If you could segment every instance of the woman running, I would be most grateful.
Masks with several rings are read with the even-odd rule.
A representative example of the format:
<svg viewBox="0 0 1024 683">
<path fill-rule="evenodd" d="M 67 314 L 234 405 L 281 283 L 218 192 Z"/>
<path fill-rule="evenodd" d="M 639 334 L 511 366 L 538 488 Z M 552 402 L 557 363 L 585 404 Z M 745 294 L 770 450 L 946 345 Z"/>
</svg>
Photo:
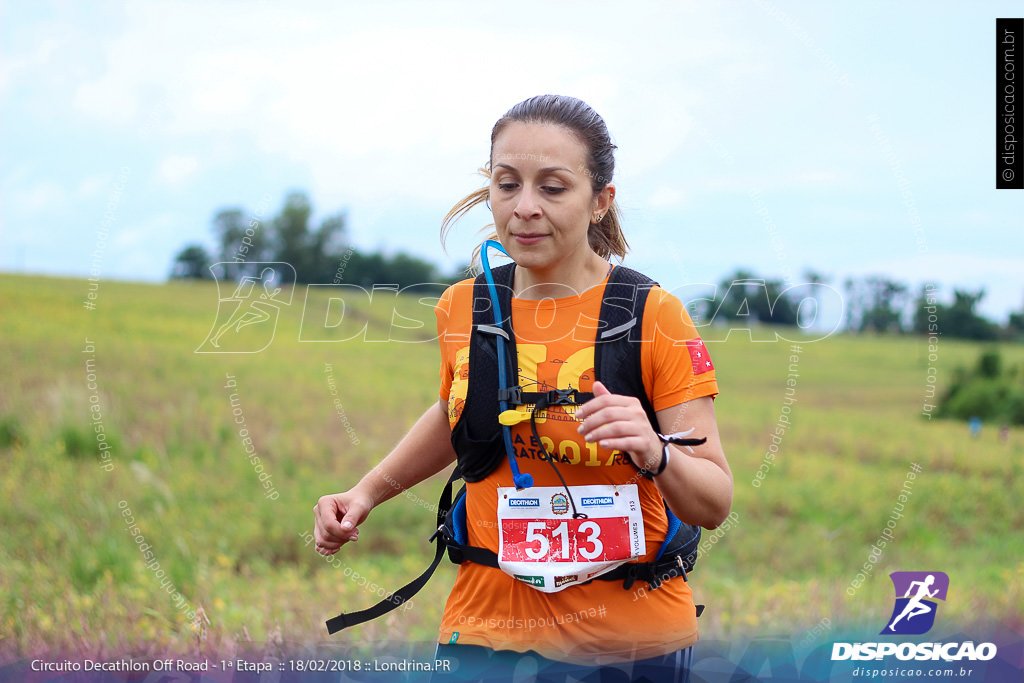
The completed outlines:
<svg viewBox="0 0 1024 683">
<path fill-rule="evenodd" d="M 494 218 L 495 238 L 514 263 L 492 271 L 510 290 L 502 320 L 474 325 L 474 299 L 479 308 L 482 281 L 466 280 L 447 289 L 436 308 L 441 351 L 440 396 L 382 463 L 346 492 L 321 497 L 314 510 L 317 551 L 328 556 L 359 535 L 359 526 L 375 506 L 458 461 L 467 482 L 465 504 L 468 544 L 494 553 L 499 567 L 467 560 L 461 564 L 439 628 L 437 658 L 459 662 L 452 680 L 506 678 L 511 670 L 538 674 L 540 680 L 599 679 L 603 670 L 619 669 L 633 679 L 684 680 L 690 648 L 698 639 L 697 613 L 681 556 L 666 572 L 663 545 L 672 540 L 678 521 L 713 529 L 729 515 L 733 481 L 718 434 L 712 400 L 718 393 L 714 366 L 680 299 L 609 259 L 623 259 L 627 249 L 615 198 L 613 145 L 603 119 L 583 101 L 548 94 L 517 103 L 492 127 L 488 185 L 459 202 L 447 216 L 441 233 L 473 206 L 486 201 Z M 594 362 L 597 346 L 626 338 L 637 352 L 635 390 L 630 389 L 630 360 Z M 499 387 L 494 368 L 506 361 L 484 360 L 485 338 L 512 353 L 505 385 Z M 626 322 L 611 329 L 600 327 L 611 305 L 623 308 Z M 635 308 L 635 293 L 647 294 L 641 309 Z"/>
</svg>

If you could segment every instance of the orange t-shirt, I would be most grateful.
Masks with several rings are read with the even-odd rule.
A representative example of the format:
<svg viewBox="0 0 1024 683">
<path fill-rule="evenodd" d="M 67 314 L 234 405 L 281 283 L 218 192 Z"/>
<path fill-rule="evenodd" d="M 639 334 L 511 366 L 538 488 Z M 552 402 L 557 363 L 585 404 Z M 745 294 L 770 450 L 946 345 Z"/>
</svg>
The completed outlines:
<svg viewBox="0 0 1024 683">
<path fill-rule="evenodd" d="M 692 645 L 698 638 L 695 609 L 689 584 L 677 577 L 652 592 L 642 580 L 626 591 L 621 582 L 596 580 L 554 593 L 542 593 L 496 568 L 463 562 L 441 619 L 439 643 L 479 645 L 501 650 L 533 651 L 551 659 L 588 664 L 638 660 L 661 655 Z M 515 333 L 521 384 L 527 392 L 572 387 L 591 392 L 594 374 L 594 340 L 606 281 L 578 296 L 541 300 L 512 299 L 512 324 Z M 674 295 L 654 286 L 647 299 L 642 324 L 641 370 L 644 384 L 656 412 L 698 397 L 717 395 L 715 371 L 683 305 Z M 647 553 L 640 561 L 653 560 L 666 534 L 668 523 L 662 496 L 652 481 L 638 476 L 627 455 L 584 442 L 571 406 L 554 406 L 537 417 L 538 432 L 548 451 L 561 457 L 555 462 L 569 486 L 633 483 L 638 484 Z M 465 280 L 445 290 L 435 309 L 442 354 L 440 397 L 448 402 L 450 424 L 454 426 L 461 414 L 468 385 L 473 280 Z M 467 485 L 467 520 L 469 544 L 497 551 L 499 543 L 495 489 L 514 485 L 507 456 L 485 480 Z M 551 464 L 543 461 L 527 420 L 511 428 L 519 469 L 532 475 L 536 486 L 562 486 Z"/>
</svg>

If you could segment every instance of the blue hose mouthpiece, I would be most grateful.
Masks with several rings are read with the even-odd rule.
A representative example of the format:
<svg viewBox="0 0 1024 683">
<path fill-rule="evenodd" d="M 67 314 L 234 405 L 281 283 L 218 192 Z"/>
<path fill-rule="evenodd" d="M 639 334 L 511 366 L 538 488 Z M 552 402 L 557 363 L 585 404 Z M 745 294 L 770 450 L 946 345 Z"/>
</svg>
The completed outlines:
<svg viewBox="0 0 1024 683">
<path fill-rule="evenodd" d="M 513 479 L 514 484 L 517 490 L 533 487 L 534 483 L 532 475 L 528 473 L 523 473 L 514 476 Z"/>
</svg>

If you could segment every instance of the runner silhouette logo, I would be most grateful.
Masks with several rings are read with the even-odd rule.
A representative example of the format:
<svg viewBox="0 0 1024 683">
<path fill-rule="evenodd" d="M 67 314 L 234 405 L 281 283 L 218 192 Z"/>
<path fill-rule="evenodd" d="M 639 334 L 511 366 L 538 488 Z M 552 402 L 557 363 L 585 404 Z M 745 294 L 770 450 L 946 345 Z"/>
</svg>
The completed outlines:
<svg viewBox="0 0 1024 683">
<path fill-rule="evenodd" d="M 938 600 L 945 601 L 950 580 L 947 574 L 938 571 L 922 572 L 904 572 L 890 573 L 895 588 L 895 605 L 886 627 L 879 633 L 883 635 L 920 635 L 929 631 L 933 626 L 938 606 Z"/>
<path fill-rule="evenodd" d="M 241 265 L 233 262 L 221 262 L 210 266 L 218 288 L 218 308 L 214 322 L 206 338 L 194 352 L 199 353 L 257 353 L 267 348 L 274 339 L 279 316 L 282 309 L 291 305 L 297 271 L 289 264 L 282 262 L 254 262 Z M 242 266 L 246 267 L 244 271 L 237 270 Z"/>
</svg>

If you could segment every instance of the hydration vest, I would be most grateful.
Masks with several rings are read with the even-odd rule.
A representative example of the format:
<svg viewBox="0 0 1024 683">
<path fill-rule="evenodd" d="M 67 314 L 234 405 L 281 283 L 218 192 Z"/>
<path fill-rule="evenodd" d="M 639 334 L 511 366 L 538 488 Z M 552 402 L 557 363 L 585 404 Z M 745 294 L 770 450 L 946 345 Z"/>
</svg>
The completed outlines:
<svg viewBox="0 0 1024 683">
<path fill-rule="evenodd" d="M 469 382 L 462 414 L 452 429 L 452 438 L 463 480 L 469 483 L 480 481 L 492 472 L 507 452 L 501 445 L 502 433 L 495 401 L 515 405 L 548 405 L 583 404 L 594 395 L 564 388 L 545 392 L 526 392 L 516 383 L 510 387 L 498 387 L 499 367 L 498 336 L 508 348 L 504 360 L 506 377 L 519 378 L 515 337 L 511 329 L 512 283 L 515 263 L 493 269 L 493 281 L 497 294 L 497 306 L 504 318 L 500 326 L 493 324 L 494 314 L 489 285 L 483 274 L 477 277 L 473 287 L 473 320 L 469 360 Z M 643 386 L 640 365 L 640 339 L 644 306 L 650 289 L 656 283 L 634 270 L 619 266 L 612 270 L 605 288 L 599 319 L 594 354 L 595 379 L 601 381 L 613 393 L 637 396 L 657 433 L 657 418 Z"/>
<path fill-rule="evenodd" d="M 592 393 L 564 387 L 545 392 L 526 392 L 517 384 L 508 387 L 506 377 L 519 378 L 511 320 L 512 286 L 515 264 L 511 263 L 491 270 L 484 257 L 485 270 L 473 283 L 473 317 L 469 357 L 469 382 L 463 410 L 452 430 L 452 443 L 457 455 L 457 464 L 442 492 L 437 509 L 437 529 L 429 540 L 436 543 L 435 557 L 425 573 L 372 608 L 340 615 L 327 621 L 329 634 L 375 618 L 400 606 L 424 586 L 447 551 L 450 560 L 457 564 L 467 561 L 498 568 L 498 558 L 493 550 L 468 545 L 465 485 L 452 501 L 453 483 L 461 478 L 469 484 L 483 480 L 498 466 L 504 456 L 509 458 L 515 486 L 521 489 L 533 485 L 529 474 L 520 474 L 511 443 L 510 430 L 498 418 L 510 406 L 535 405 L 534 412 L 552 405 L 579 405 L 594 397 Z M 596 335 L 594 363 L 595 376 L 613 393 L 634 396 L 640 401 L 655 432 L 660 434 L 656 414 L 643 385 L 641 370 L 641 339 L 643 312 L 649 290 L 657 283 L 636 271 L 617 265 L 611 272 L 605 286 Z M 699 526 L 683 523 L 666 506 L 669 528 L 654 561 L 626 563 L 591 580 L 622 581 L 628 591 L 637 579 L 645 580 L 652 591 L 658 588 L 663 581 L 680 576 L 687 581 L 687 572 L 694 568 L 701 531 Z M 672 443 L 697 446 L 706 440 L 673 438 Z M 565 483 L 551 455 L 544 452 L 544 458 Z M 531 427 L 539 444 L 535 422 L 531 418 Z M 638 468 L 640 475 L 651 478 L 651 473 Z M 698 617 L 704 605 L 697 605 Z"/>
</svg>

